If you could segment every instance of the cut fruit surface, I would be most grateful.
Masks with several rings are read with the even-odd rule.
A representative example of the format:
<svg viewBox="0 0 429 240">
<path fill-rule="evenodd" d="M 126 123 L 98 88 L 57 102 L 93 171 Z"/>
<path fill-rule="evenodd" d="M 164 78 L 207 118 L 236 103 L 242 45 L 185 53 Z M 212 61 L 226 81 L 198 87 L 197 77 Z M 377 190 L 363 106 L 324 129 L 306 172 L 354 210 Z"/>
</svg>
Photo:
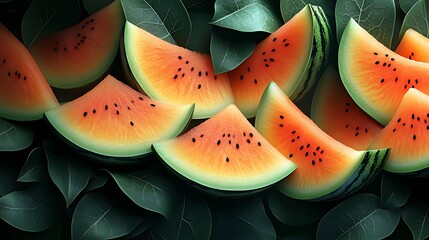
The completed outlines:
<svg viewBox="0 0 429 240">
<path fill-rule="evenodd" d="M 323 131 L 296 106 L 273 81 L 267 88 L 261 100 L 257 113 L 255 127 L 273 146 L 297 165 L 297 169 L 289 176 L 280 182 L 278 186 L 279 190 L 290 197 L 301 199 L 326 200 L 342 197 L 358 190 L 373 179 L 379 171 L 388 153 L 388 149 L 365 151 L 358 151 L 347 146 L 334 139 Z"/>
<path fill-rule="evenodd" d="M 282 155 L 257 132 L 235 105 L 230 105 L 211 118 L 177 138 L 160 142 L 153 145 L 156 152 L 169 168 L 184 178 L 205 188 L 212 192 L 219 192 L 223 195 L 235 195 L 246 194 L 250 191 L 258 191 L 279 181 L 295 170 L 296 165 Z"/>
<path fill-rule="evenodd" d="M 289 21 L 257 45 L 252 55 L 247 59 L 238 67 L 230 72 L 229 75 L 234 96 L 235 103 L 248 119 L 255 116 L 259 101 L 267 85 L 272 81 L 276 82 L 284 92 L 294 100 L 301 98 L 312 86 L 315 81 L 320 75 L 327 64 L 330 50 L 330 28 L 322 8 L 315 6 L 307 5 Z"/>
<path fill-rule="evenodd" d="M 176 136 L 185 129 L 191 117 L 194 107 L 193 105 L 184 105 L 170 104 L 150 99 L 146 96 L 134 90 L 128 86 L 109 75 L 97 85 L 97 86 L 84 95 L 53 110 L 46 113 L 46 118 L 56 131 L 68 142 L 79 149 L 83 150 L 82 153 L 105 162 L 120 163 L 134 162 L 143 156 L 151 152 L 151 145 L 158 141 Z"/>
<path fill-rule="evenodd" d="M 181 104 L 186 104 L 195 103 L 195 112 L 193 117 L 198 119 L 205 118 L 212 116 L 233 102 L 233 97 L 227 74 L 215 74 L 212 64 L 210 56 L 206 54 L 201 54 L 167 42 L 136 26 L 129 22 L 126 22 L 124 37 L 125 52 L 129 66 L 134 77 L 144 92 L 151 98 Z"/>
<path fill-rule="evenodd" d="M 420 171 L 429 167 L 429 148 L 428 144 L 429 138 L 429 96 L 415 89 L 410 89 L 404 96 L 393 118 L 374 140 L 370 147 L 372 148 L 387 147 L 391 148 L 391 152 L 384 167 L 385 170 L 396 173 L 411 173 Z"/>
<path fill-rule="evenodd" d="M 411 88 L 415 88 L 421 90 L 422 92 L 429 93 L 429 63 L 417 62 L 404 57 L 392 51 L 379 42 L 356 22 L 351 18 L 344 31 L 340 43 L 338 61 L 341 78 L 347 90 L 356 103 L 366 112 L 380 123 L 385 125 L 390 121 L 399 105 L 404 94 Z"/>
<path fill-rule="evenodd" d="M 397 53 L 402 56 L 403 56 L 412 60 L 424 62 L 429 62 L 429 39 L 418 32 L 412 29 L 408 29 L 404 34 L 400 42 L 395 51 Z"/>
<path fill-rule="evenodd" d="M 376 135 L 382 130 L 383 126 L 370 117 L 357 106 L 344 87 L 338 72 L 333 66 L 329 66 L 323 74 L 318 84 L 314 94 L 311 109 L 311 118 L 320 128 L 328 134 L 342 143 L 357 150 L 365 150 L 373 140 Z"/>
<path fill-rule="evenodd" d="M 5 26 L 0 23 L 0 41 L 2 45 L 0 48 L 0 117 L 13 120 L 26 121 L 41 119 L 44 112 L 56 108 L 59 104 L 53 92 L 35 61 L 26 48 Z"/>
<path fill-rule="evenodd" d="M 124 16 L 120 1 L 121 0 L 117 0 L 75 25 L 66 29 L 44 37 L 36 41 L 30 48 L 31 53 L 40 67 L 47 80 L 51 86 L 65 89 L 76 88 L 83 86 L 100 79 L 107 71 L 114 59 L 118 51 L 120 38 L 124 24 Z"/>
</svg>

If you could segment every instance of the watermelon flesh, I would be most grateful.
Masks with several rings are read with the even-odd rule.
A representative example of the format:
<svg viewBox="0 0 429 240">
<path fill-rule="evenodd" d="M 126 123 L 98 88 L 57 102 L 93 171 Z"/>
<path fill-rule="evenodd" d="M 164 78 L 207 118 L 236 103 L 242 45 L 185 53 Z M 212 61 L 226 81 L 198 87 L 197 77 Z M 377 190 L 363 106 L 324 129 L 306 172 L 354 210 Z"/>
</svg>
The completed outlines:
<svg viewBox="0 0 429 240">
<path fill-rule="evenodd" d="M 385 170 L 396 173 L 405 173 L 410 174 L 421 171 L 429 167 L 429 148 L 428 144 L 429 138 L 429 96 L 416 89 L 409 89 L 403 98 L 395 114 L 392 119 L 374 140 L 370 146 L 371 149 L 382 147 L 387 147 L 391 148 L 391 152 L 384 166 Z"/>
<path fill-rule="evenodd" d="M 267 85 L 272 81 L 276 82 L 288 96 L 293 95 L 294 101 L 303 95 L 312 85 L 319 76 L 319 69 L 324 68 L 328 55 L 330 39 L 329 25 L 327 23 L 322 9 L 318 7 L 307 5 L 291 19 L 265 39 L 257 45 L 251 56 L 235 69 L 229 72 L 229 76 L 234 97 L 235 103 L 248 119 L 255 116 L 259 101 Z"/>
<path fill-rule="evenodd" d="M 425 93 L 429 93 L 429 63 L 417 62 L 402 56 L 392 51 L 379 42 L 356 22 L 351 18 L 344 31 L 340 43 L 338 60 L 341 79 L 350 95 L 359 106 L 372 117 L 385 126 L 394 115 L 399 105 L 404 94 L 411 88 L 415 88 Z"/>
<path fill-rule="evenodd" d="M 5 26 L 0 23 L 0 42 L 3 44 L 0 50 L 0 117 L 13 120 L 26 121 L 41 119 L 44 112 L 58 107 L 59 104 L 53 92 L 35 61 L 26 48 Z"/>
<path fill-rule="evenodd" d="M 383 126 L 370 117 L 364 112 L 359 107 L 353 100 L 345 89 L 338 72 L 333 66 L 329 66 L 323 74 L 318 84 L 314 94 L 311 109 L 311 118 L 321 129 L 334 138 L 346 145 L 358 150 L 365 150 L 373 140 L 376 135 L 382 130 Z"/>
<path fill-rule="evenodd" d="M 278 184 L 278 190 L 292 198 L 312 200 L 330 200 L 348 195 L 360 189 L 373 179 L 377 174 L 390 150 L 386 149 L 363 151 L 358 151 L 345 145 L 331 137 L 322 130 L 293 103 L 273 81 L 265 91 L 258 108 L 255 127 L 273 146 L 297 165 L 297 169 L 293 173 Z"/>
<path fill-rule="evenodd" d="M 279 181 L 295 170 L 296 166 L 268 143 L 253 127 L 235 105 L 230 105 L 222 111 L 186 133 L 176 138 L 160 142 L 153 145 L 156 152 L 167 166 L 179 175 L 191 182 L 201 186 L 210 192 L 225 195 L 238 195 L 265 188 Z"/>
<path fill-rule="evenodd" d="M 189 50 L 167 42 L 136 26 L 126 21 L 124 37 L 125 52 L 129 66 L 134 77 L 141 88 L 151 98 L 179 104 L 188 104 L 195 103 L 195 112 L 193 118 L 200 119 L 207 118 L 215 114 L 233 102 L 233 97 L 227 74 L 215 74 L 212 64 L 210 56 Z"/>
<path fill-rule="evenodd" d="M 60 136 L 73 146 L 81 150 L 83 154 L 102 161 L 116 163 L 136 162 L 142 157 L 151 152 L 151 145 L 156 142 L 168 138 L 175 137 L 185 129 L 193 113 L 194 105 L 184 105 L 170 104 L 150 99 L 146 96 L 134 90 L 128 86 L 109 75 L 97 85 L 97 86 L 84 95 L 53 110 L 46 112 L 46 118 Z"/>
<path fill-rule="evenodd" d="M 429 39 L 418 32 L 412 29 L 408 29 L 404 34 L 402 38 L 395 51 L 397 53 L 402 56 L 406 57 L 412 60 L 424 62 L 429 62 Z"/>
<path fill-rule="evenodd" d="M 100 80 L 107 71 L 114 59 L 118 50 L 120 38 L 124 24 L 124 17 L 122 8 L 119 0 L 115 1 L 77 24 L 61 31 L 46 36 L 38 40 L 30 47 L 30 51 L 46 77 L 50 85 L 56 88 L 66 89 L 82 87 L 95 81 Z"/>
</svg>

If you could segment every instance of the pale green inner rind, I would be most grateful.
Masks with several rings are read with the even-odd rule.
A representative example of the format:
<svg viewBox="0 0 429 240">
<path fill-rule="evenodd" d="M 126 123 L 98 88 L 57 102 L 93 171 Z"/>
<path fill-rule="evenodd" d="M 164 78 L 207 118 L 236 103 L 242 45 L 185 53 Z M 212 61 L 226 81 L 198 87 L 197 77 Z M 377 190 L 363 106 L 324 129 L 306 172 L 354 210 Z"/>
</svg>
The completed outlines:
<svg viewBox="0 0 429 240">
<path fill-rule="evenodd" d="M 49 103 L 49 106 L 39 107 L 35 106 L 30 109 L 7 108 L 1 108 L 0 106 L 0 117 L 1 117 L 12 120 L 19 121 L 29 121 L 38 120 L 43 118 L 43 113 L 52 109 L 59 107 L 58 103 L 54 101 L 53 101 Z"/>
<path fill-rule="evenodd" d="M 350 50 L 356 43 L 356 38 L 362 38 L 362 30 L 360 26 L 352 19 L 350 19 L 344 30 L 339 46 L 338 54 L 338 58 L 339 72 L 343 83 L 348 92 L 357 105 L 384 126 L 388 123 L 390 119 L 388 119 L 382 109 L 378 109 L 372 104 L 368 100 L 362 93 L 362 91 L 354 80 L 354 75 L 352 72 L 352 68 L 355 67 L 354 60 L 353 56 L 350 56 Z"/>
<path fill-rule="evenodd" d="M 165 141 L 159 142 L 153 145 L 153 147 L 159 156 L 169 167 L 182 176 L 196 183 L 209 188 L 224 191 L 246 191 L 260 189 L 271 185 L 281 180 L 286 177 L 296 169 L 296 166 L 293 162 L 289 161 L 279 153 L 279 157 L 285 159 L 273 170 L 275 171 L 266 172 L 259 177 L 250 176 L 245 179 L 243 178 L 239 180 L 235 179 L 223 178 L 219 175 L 202 172 L 197 171 L 190 166 L 183 164 L 183 160 L 177 157 L 171 150 L 172 140 L 167 140 Z"/>
<path fill-rule="evenodd" d="M 45 115 L 49 122 L 55 130 L 67 140 L 79 148 L 84 150 L 90 152 L 105 156 L 123 158 L 140 156 L 152 152 L 151 147 L 152 143 L 143 142 L 141 143 L 132 145 L 128 144 L 113 144 L 108 141 L 104 142 L 92 139 L 89 138 L 87 134 L 77 131 L 73 125 L 67 124 L 65 119 L 58 117 L 57 110 L 55 109 L 45 113 Z M 177 117 L 176 127 L 171 129 L 163 133 L 158 134 L 162 135 L 161 140 L 174 137 L 180 134 L 187 126 L 192 116 L 194 109 L 194 104 L 183 106 L 183 111 Z M 112 131 L 120 131 L 120 129 L 112 129 Z"/>
</svg>

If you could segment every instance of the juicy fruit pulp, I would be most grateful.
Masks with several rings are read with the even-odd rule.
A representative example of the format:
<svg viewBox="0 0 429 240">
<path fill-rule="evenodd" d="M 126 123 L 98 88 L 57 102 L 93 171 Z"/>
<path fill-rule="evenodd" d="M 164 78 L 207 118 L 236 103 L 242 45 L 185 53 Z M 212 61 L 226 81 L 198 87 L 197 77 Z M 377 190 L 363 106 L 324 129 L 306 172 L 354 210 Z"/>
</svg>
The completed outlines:
<svg viewBox="0 0 429 240">
<path fill-rule="evenodd" d="M 365 150 L 373 140 L 376 135 L 382 130 L 383 126 L 370 117 L 359 108 L 347 92 L 343 84 L 337 71 L 333 66 L 329 66 L 320 79 L 313 97 L 311 109 L 311 118 L 321 129 L 334 138 L 346 145 L 358 150 Z"/>
<path fill-rule="evenodd" d="M 193 105 L 180 105 L 163 103 L 149 98 L 115 79 L 109 75 L 90 91 L 84 95 L 53 110 L 46 113 L 46 118 L 58 133 L 74 146 L 84 150 L 83 153 L 101 160 L 107 159 L 106 162 L 113 162 L 116 158 L 118 163 L 131 162 L 151 152 L 151 144 L 158 141 L 176 136 L 185 129 L 191 117 L 194 107 Z"/>
<path fill-rule="evenodd" d="M 297 164 L 297 169 L 289 176 L 279 183 L 278 188 L 285 194 L 291 197 L 301 199 L 313 199 L 324 200 L 341 197 L 356 191 L 366 184 L 376 175 L 388 153 L 388 149 L 368 151 L 358 151 L 349 147 L 334 139 L 323 131 L 296 106 L 273 81 L 267 88 L 261 100 L 257 113 L 255 127 L 271 144 L 292 161 Z"/>
<path fill-rule="evenodd" d="M 404 34 L 398 46 L 395 51 L 397 53 L 402 56 L 403 56 L 412 60 L 424 62 L 429 62 L 429 39 L 418 32 L 412 29 L 408 29 Z"/>
<path fill-rule="evenodd" d="M 124 18 L 120 0 L 115 0 L 114 2 L 74 26 L 42 38 L 30 47 L 30 51 L 39 65 L 43 73 L 51 86 L 64 89 L 75 88 L 83 86 L 100 79 L 107 70 L 113 61 L 118 50 L 120 37 L 124 23 Z"/>
<path fill-rule="evenodd" d="M 271 185 L 289 175 L 297 167 L 268 143 L 254 128 L 241 113 L 235 105 L 230 105 L 211 118 L 177 138 L 160 142 L 153 145 L 156 152 L 167 165 L 181 176 L 214 192 L 219 191 L 226 195 L 230 194 L 239 195 L 248 191 L 259 190 Z"/>
<path fill-rule="evenodd" d="M 288 96 L 292 95 L 293 100 L 298 99 L 306 93 L 311 87 L 315 80 L 319 77 L 322 70 L 326 65 L 329 53 L 330 43 L 330 32 L 328 24 L 322 8 L 314 6 L 307 5 L 289 21 L 257 45 L 252 55 L 238 67 L 229 73 L 235 103 L 248 119 L 255 116 L 259 101 L 267 85 L 272 81 L 276 82 Z"/>
<path fill-rule="evenodd" d="M 197 53 L 167 42 L 136 26 L 128 21 L 125 26 L 124 41 L 126 57 L 132 73 L 143 91 L 152 98 L 179 104 L 186 104 L 195 103 L 195 112 L 193 117 L 198 119 L 205 118 L 212 116 L 233 102 L 233 98 L 227 74 L 215 74 L 212 64 L 210 56 L 206 54 Z"/>
<path fill-rule="evenodd" d="M 416 62 L 401 56 L 387 48 L 379 42 L 352 19 L 351 19 L 347 25 L 342 36 L 339 48 L 339 55 L 338 59 L 341 78 L 347 90 L 356 103 L 366 112 L 372 117 L 385 126 L 393 116 L 402 99 L 403 95 L 411 88 L 416 88 L 426 93 L 429 93 L 429 85 L 427 79 L 429 76 L 429 63 Z"/>
<path fill-rule="evenodd" d="M 4 26 L 0 22 L 0 41 L 2 46 L 0 48 L 0 117 L 15 120 L 25 121 L 41 119 L 44 112 L 60 106 L 52 90 L 32 57 L 23 44 Z"/>
<path fill-rule="evenodd" d="M 410 89 L 404 96 L 393 118 L 374 140 L 370 147 L 372 148 L 387 147 L 391 148 L 391 152 L 385 164 L 384 169 L 391 172 L 400 173 L 411 173 L 419 171 L 429 167 L 429 148 L 428 144 L 429 138 L 429 96 L 415 89 Z"/>
</svg>

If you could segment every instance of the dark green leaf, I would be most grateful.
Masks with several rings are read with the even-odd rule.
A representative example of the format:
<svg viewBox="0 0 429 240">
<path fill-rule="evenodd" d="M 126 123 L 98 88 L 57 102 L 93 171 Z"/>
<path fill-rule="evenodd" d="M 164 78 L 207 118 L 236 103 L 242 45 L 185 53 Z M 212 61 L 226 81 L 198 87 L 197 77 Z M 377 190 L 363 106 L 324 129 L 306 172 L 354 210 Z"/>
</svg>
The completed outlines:
<svg viewBox="0 0 429 240">
<path fill-rule="evenodd" d="M 352 238 L 357 239 L 381 239 L 390 235 L 396 227 L 400 219 L 400 209 L 382 209 L 380 205 L 380 200 L 378 196 L 371 194 L 363 193 L 361 194 L 357 194 L 345 200 L 326 214 L 320 221 L 317 233 L 317 239 L 348 239 Z"/>
<path fill-rule="evenodd" d="M 12 1 L 14 0 L 0 0 L 0 3 L 7 3 Z"/>
<path fill-rule="evenodd" d="M 282 25 L 282 21 L 277 17 L 276 10 L 278 8 L 268 1 L 260 0 L 217 0 L 215 3 L 215 13 L 212 20 L 212 24 L 222 27 L 244 32 L 253 32 L 260 31 L 272 33 Z"/>
<path fill-rule="evenodd" d="M 47 168 L 47 160 L 43 148 L 39 147 L 35 147 L 30 153 L 27 158 L 27 160 L 20 173 L 18 179 L 18 181 L 25 182 L 45 182 L 49 180 Z"/>
<path fill-rule="evenodd" d="M 216 201 L 212 211 L 213 221 L 213 227 L 211 239 L 215 240 L 234 239 L 258 240 L 261 239 L 276 239 L 276 234 L 275 229 L 266 214 L 262 200 L 257 196 L 254 197 L 237 199 L 230 199 L 222 201 L 220 200 Z"/>
<path fill-rule="evenodd" d="M 25 190 L 12 192 L 0 198 L 0 218 L 9 224 L 16 228 L 24 231 L 35 232 L 42 231 L 54 226 L 62 213 L 63 205 L 61 200 L 53 189 L 46 187 L 48 186 L 37 184 L 31 186 Z"/>
<path fill-rule="evenodd" d="M 399 36 L 400 40 L 407 29 L 411 28 L 415 30 L 423 35 L 427 37 L 429 37 L 429 0 L 419 0 L 408 12 L 405 17 L 403 22 Z"/>
<path fill-rule="evenodd" d="M 213 28 L 211 36 L 210 47 L 211 56 L 214 70 L 218 74 L 232 70 L 238 66 L 249 57 L 252 53 L 255 47 L 255 43 L 253 40 L 244 38 L 238 33 L 231 30 L 218 28 Z"/>
<path fill-rule="evenodd" d="M 215 0 L 182 0 L 183 3 L 185 7 L 188 11 L 209 12 L 215 11 L 214 10 L 214 6 Z"/>
<path fill-rule="evenodd" d="M 125 14 L 126 20 L 160 38 L 177 45 L 186 46 L 191 32 L 191 21 L 185 7 L 180 0 L 165 1 L 147 0 L 122 0 L 123 9 Z"/>
<path fill-rule="evenodd" d="M 405 222 L 410 229 L 413 235 L 414 239 L 421 239 L 421 240 L 429 238 L 429 203 L 425 202 L 408 202 L 403 208 L 402 213 L 402 217 Z"/>
<path fill-rule="evenodd" d="M 331 204 L 330 203 L 312 202 L 293 199 L 286 196 L 278 191 L 274 190 L 269 192 L 268 199 L 268 205 L 271 211 L 276 218 L 280 221 L 286 225 L 291 226 L 298 226 L 308 224 L 316 221 L 320 219 L 328 210 Z"/>
<path fill-rule="evenodd" d="M 80 17 L 80 12 L 79 1 L 75 0 L 34 0 L 26 11 L 22 21 L 22 25 L 21 30 L 24 44 L 29 47 L 39 38 L 63 29 L 77 23 Z"/>
<path fill-rule="evenodd" d="M 381 206 L 384 208 L 398 208 L 403 206 L 407 202 L 413 191 L 414 185 L 414 180 L 412 179 L 395 174 L 392 174 L 387 172 L 383 172 L 381 186 Z"/>
<path fill-rule="evenodd" d="M 212 26 L 213 25 L 209 24 L 211 19 L 211 15 L 207 13 L 201 12 L 190 12 L 189 14 L 192 22 L 192 30 L 189 41 L 186 47 L 191 50 L 204 53 L 210 53 L 210 42 Z"/>
<path fill-rule="evenodd" d="M 350 18 L 352 18 L 371 34 L 380 42 L 390 48 L 393 36 L 396 12 L 395 7 L 394 0 L 338 0 L 336 4 L 335 14 L 338 41 L 341 37 L 344 29 Z"/>
<path fill-rule="evenodd" d="M 115 202 L 115 200 L 110 196 L 95 192 L 90 192 L 83 196 L 77 205 L 72 218 L 71 229 L 72 227 L 72 239 L 77 239 L 81 240 L 90 239 L 109 239 L 123 236 L 133 231 L 145 218 L 144 216 L 139 214 L 134 210 L 130 208 L 126 208 Z"/>
<path fill-rule="evenodd" d="M 399 3 L 400 7 L 404 13 L 406 13 L 411 9 L 414 4 L 418 2 L 418 0 L 399 0 Z"/>
<path fill-rule="evenodd" d="M 210 237 L 212 226 L 210 209 L 205 201 L 190 194 L 184 194 L 182 198 L 178 202 L 169 220 L 162 218 L 154 224 L 153 231 L 155 239 L 174 239 L 193 240 L 191 239 L 200 240 L 209 239 Z"/>
<path fill-rule="evenodd" d="M 18 151 L 26 148 L 32 144 L 33 140 L 33 131 L 25 127 L 21 126 L 17 123 L 13 123 L 1 118 L 0 119 L 0 152 L 5 151 Z"/>
<path fill-rule="evenodd" d="M 142 208 L 161 214 L 167 218 L 174 206 L 175 202 L 176 190 L 174 184 L 166 178 L 155 171 L 156 170 L 145 170 L 133 172 L 109 172 L 121 190 L 135 203 Z"/>
<path fill-rule="evenodd" d="M 280 8 L 283 20 L 285 22 L 289 21 L 290 19 L 300 11 L 308 4 L 316 5 L 322 7 L 324 11 L 327 16 L 334 17 L 335 3 L 335 1 L 317 0 L 280 0 Z"/>
<path fill-rule="evenodd" d="M 82 190 L 85 188 L 92 174 L 93 169 L 91 165 L 85 164 L 81 161 L 80 157 L 70 151 L 62 145 L 58 144 L 51 140 L 44 141 L 44 147 L 48 161 L 48 168 L 49 174 L 52 180 L 62 193 L 66 201 L 66 206 L 68 207 Z"/>
<path fill-rule="evenodd" d="M 126 235 L 117 239 L 118 240 L 122 240 L 133 239 L 135 238 L 139 240 L 142 239 L 138 236 L 140 236 L 151 227 L 153 223 L 156 218 L 155 216 L 151 216 L 144 219 L 144 221 L 139 224 L 133 231 Z"/>
<path fill-rule="evenodd" d="M 0 152 L 0 160 L 1 158 L 0 165 L 0 196 L 3 196 L 9 193 L 17 190 L 21 190 L 25 185 L 22 183 L 17 181 L 18 176 L 21 169 L 25 160 L 25 154 L 22 152 Z"/>
<path fill-rule="evenodd" d="M 85 9 L 89 14 L 93 14 L 100 10 L 108 5 L 114 1 L 112 0 L 83 0 L 82 2 L 83 6 Z"/>
<path fill-rule="evenodd" d="M 106 184 L 108 180 L 108 176 L 103 172 L 95 172 L 91 177 L 85 189 L 85 192 L 93 191 L 94 190 L 102 187 Z"/>
</svg>

